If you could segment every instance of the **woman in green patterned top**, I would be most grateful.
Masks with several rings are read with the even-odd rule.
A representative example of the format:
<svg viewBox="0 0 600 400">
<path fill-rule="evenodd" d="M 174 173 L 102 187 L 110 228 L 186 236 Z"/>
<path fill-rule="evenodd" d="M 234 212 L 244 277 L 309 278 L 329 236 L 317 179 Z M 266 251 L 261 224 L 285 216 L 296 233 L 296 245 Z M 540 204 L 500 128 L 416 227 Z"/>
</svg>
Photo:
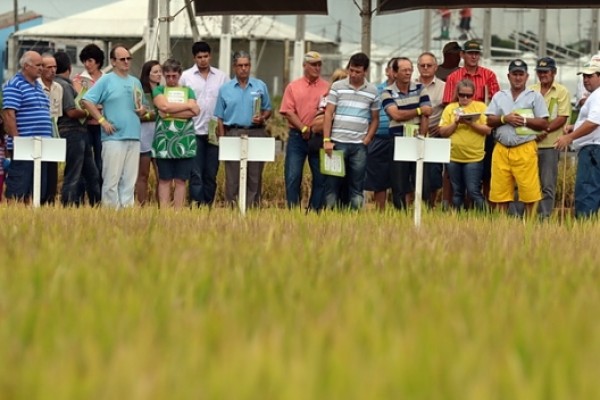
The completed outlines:
<svg viewBox="0 0 600 400">
<path fill-rule="evenodd" d="M 196 140 L 193 122 L 192 118 L 199 114 L 200 110 L 196 102 L 194 92 L 191 88 L 178 86 L 182 71 L 182 67 L 179 61 L 169 58 L 162 67 L 166 85 L 156 87 L 153 91 L 153 101 L 159 113 L 156 123 L 155 134 L 152 146 L 152 153 L 157 163 L 159 179 L 158 187 L 159 207 L 167 207 L 172 204 L 176 209 L 183 207 L 185 201 L 186 183 L 190 176 L 196 151 Z M 173 197 L 171 197 L 171 187 L 174 183 Z"/>
</svg>

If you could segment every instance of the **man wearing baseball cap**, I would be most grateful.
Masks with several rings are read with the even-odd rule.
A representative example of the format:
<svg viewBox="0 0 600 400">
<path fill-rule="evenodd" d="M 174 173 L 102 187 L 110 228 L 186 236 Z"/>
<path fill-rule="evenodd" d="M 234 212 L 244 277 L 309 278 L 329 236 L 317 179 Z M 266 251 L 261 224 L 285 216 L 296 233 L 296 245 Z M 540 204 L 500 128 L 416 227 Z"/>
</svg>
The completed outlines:
<svg viewBox="0 0 600 400">
<path fill-rule="evenodd" d="M 583 66 L 583 69 L 577 73 L 582 75 L 585 89 L 591 93 L 581 109 L 575 124 L 565 126 L 564 131 L 565 135 L 558 138 L 555 144 L 556 149 L 560 151 L 565 150 L 570 144 L 573 150 L 578 151 L 578 164 L 575 185 L 575 215 L 579 218 L 589 217 L 597 213 L 600 206 L 600 90 L 596 90 L 600 87 L 600 61 L 592 60 Z"/>
<path fill-rule="evenodd" d="M 488 104 L 490 100 L 500 89 L 496 75 L 492 70 L 479 65 L 482 48 L 479 42 L 475 40 L 469 40 L 464 43 L 461 53 L 463 61 L 463 66 L 447 76 L 443 99 L 444 106 L 455 101 L 456 89 L 457 83 L 464 79 L 469 79 L 475 84 L 475 90 L 473 98 L 474 101 L 480 101 Z M 482 180 L 484 197 L 489 197 L 489 184 L 491 176 L 491 156 L 494 146 L 494 141 L 492 135 L 487 135 L 485 145 L 485 151 L 483 173 Z M 446 192 L 443 197 L 452 198 Z"/>
<path fill-rule="evenodd" d="M 495 138 L 497 142 L 492 154 L 490 199 L 501 211 L 506 211 L 510 202 L 514 200 L 514 188 L 516 183 L 518 189 L 520 201 L 524 202 L 526 212 L 531 213 L 535 204 L 542 198 L 539 178 L 536 135 L 547 128 L 548 109 L 541 94 L 525 87 L 528 77 L 528 68 L 526 63 L 518 58 L 510 62 L 508 77 L 510 88 L 499 92 L 493 97 L 486 111 L 488 126 L 496 129 Z"/>
<path fill-rule="evenodd" d="M 281 102 L 280 113 L 288 120 L 289 132 L 285 158 L 284 171 L 287 204 L 290 208 L 301 205 L 301 187 L 304 164 L 307 158 L 312 176 L 311 196 L 309 202 L 309 208 L 317 211 L 321 209 L 324 199 L 324 178 L 319 169 L 319 153 L 309 153 L 308 140 L 313 133 L 311 126 L 322 101 L 324 106 L 329 86 L 328 82 L 321 78 L 322 57 L 317 51 L 309 51 L 304 55 L 303 66 L 303 76 L 291 82 L 286 88 Z"/>
<path fill-rule="evenodd" d="M 567 88 L 555 80 L 557 69 L 555 60 L 549 56 L 537 60 L 536 71 L 538 82 L 530 87 L 534 91 L 540 92 L 544 98 L 549 114 L 549 123 L 544 133 L 537 136 L 538 148 L 538 163 L 541 188 L 543 197 L 538 206 L 538 215 L 543 218 L 549 217 L 552 213 L 554 207 L 558 170 L 559 153 L 554 147 L 555 142 L 562 132 L 562 128 L 566 124 L 571 112 L 571 96 Z"/>
</svg>

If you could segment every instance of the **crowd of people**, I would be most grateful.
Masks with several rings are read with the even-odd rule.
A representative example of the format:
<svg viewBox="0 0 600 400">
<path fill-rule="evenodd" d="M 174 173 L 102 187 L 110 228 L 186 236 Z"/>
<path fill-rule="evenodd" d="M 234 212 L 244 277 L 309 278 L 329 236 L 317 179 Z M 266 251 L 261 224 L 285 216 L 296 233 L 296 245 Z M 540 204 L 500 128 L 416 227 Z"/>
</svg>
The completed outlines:
<svg viewBox="0 0 600 400">
<path fill-rule="evenodd" d="M 307 161 L 313 178 L 308 208 L 316 211 L 343 207 L 357 210 L 365 206 L 364 191 L 373 191 L 376 209 L 385 210 L 389 191 L 393 208 L 405 210 L 415 198 L 415 163 L 393 160 L 395 137 L 416 135 L 451 139 L 450 163 L 426 165 L 421 199 L 432 207 L 485 210 L 491 207 L 511 213 L 537 213 L 542 219 L 551 216 L 555 205 L 559 152 L 570 146 L 579 152 L 575 191 L 575 215 L 581 218 L 595 214 L 600 207 L 600 98 L 600 59 L 591 59 L 580 72 L 587 96 L 582 102 L 577 122 L 568 124 L 571 113 L 570 93 L 556 79 L 556 60 L 543 56 L 532 66 L 517 58 L 507 65 L 508 88 L 500 88 L 495 72 L 480 65 L 481 45 L 477 40 L 467 40 L 462 46 L 453 41 L 444 46 L 441 65 L 433 53 L 424 51 L 415 61 L 405 57 L 390 58 L 385 70 L 386 80 L 377 85 L 367 81 L 370 59 L 364 52 L 352 55 L 345 69 L 336 71 L 329 82 L 322 77 L 322 55 L 312 50 L 303 57 L 303 76 L 291 82 L 285 89 L 279 113 L 287 120 L 289 131 L 284 167 L 285 192 L 288 208 L 301 206 L 303 167 Z M 71 61 L 66 53 L 44 54 L 28 51 L 20 58 L 20 71 L 4 85 L 2 113 L 4 133 L 0 150 L 0 158 L 9 158 L 14 136 L 60 137 L 66 139 L 66 156 L 60 201 L 66 206 L 101 204 L 114 209 L 149 203 L 148 177 L 152 167 L 158 176 L 157 191 L 159 207 L 212 206 L 217 186 L 219 136 L 266 137 L 265 123 L 273 113 L 267 85 L 251 75 L 251 56 L 245 51 L 234 52 L 232 78 L 211 65 L 211 47 L 204 41 L 192 45 L 193 66 L 184 70 L 179 60 L 146 61 L 138 78 L 130 74 L 132 55 L 124 45 L 115 45 L 108 56 L 112 71 L 103 75 L 104 51 L 90 43 L 78 55 L 86 70 L 72 77 Z M 33 162 L 14 160 L 0 164 L 0 178 L 6 181 L 5 195 L 10 201 L 28 202 L 32 194 Z M 261 202 L 263 162 L 248 163 L 246 192 L 249 206 L 258 207 Z M 57 196 L 57 163 L 43 162 L 41 196 L 42 204 L 51 204 Z M 225 165 L 225 200 L 229 205 L 238 202 L 240 164 L 229 160 Z M 343 154 L 344 176 L 323 171 L 324 160 L 335 152 Z M 529 84 L 529 70 L 534 69 L 538 83 Z"/>
</svg>

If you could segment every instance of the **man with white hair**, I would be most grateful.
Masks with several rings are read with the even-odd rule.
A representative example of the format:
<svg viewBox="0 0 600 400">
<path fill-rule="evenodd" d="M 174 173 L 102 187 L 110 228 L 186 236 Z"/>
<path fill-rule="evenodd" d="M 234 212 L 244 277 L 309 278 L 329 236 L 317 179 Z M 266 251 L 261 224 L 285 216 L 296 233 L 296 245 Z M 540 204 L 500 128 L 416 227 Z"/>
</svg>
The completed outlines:
<svg viewBox="0 0 600 400">
<path fill-rule="evenodd" d="M 50 114 L 50 101 L 37 79 L 42 76 L 43 64 L 41 55 L 34 51 L 28 51 L 23 54 L 19 62 L 21 68 L 19 72 L 7 82 L 3 89 L 3 116 L 6 132 L 11 138 L 16 136 L 27 137 L 33 136 L 52 137 L 52 124 Z M 8 176 L 6 182 L 6 195 L 7 199 L 29 203 L 33 190 L 33 161 L 13 160 L 8 171 Z M 46 163 L 42 163 L 41 199 L 46 196 L 46 181 L 47 167 Z M 8 144 L 12 150 L 12 138 Z"/>
<path fill-rule="evenodd" d="M 592 59 L 589 63 L 585 64 L 583 68 L 578 74 L 582 76 L 585 89 L 591 93 L 585 102 L 574 125 L 567 125 L 564 129 L 565 134 L 557 139 L 555 146 L 559 151 L 565 150 L 569 145 L 578 152 L 578 162 L 575 185 L 575 215 L 579 218 L 589 217 L 597 213 L 600 208 L 600 90 L 596 90 L 600 85 L 600 61 Z"/>
</svg>

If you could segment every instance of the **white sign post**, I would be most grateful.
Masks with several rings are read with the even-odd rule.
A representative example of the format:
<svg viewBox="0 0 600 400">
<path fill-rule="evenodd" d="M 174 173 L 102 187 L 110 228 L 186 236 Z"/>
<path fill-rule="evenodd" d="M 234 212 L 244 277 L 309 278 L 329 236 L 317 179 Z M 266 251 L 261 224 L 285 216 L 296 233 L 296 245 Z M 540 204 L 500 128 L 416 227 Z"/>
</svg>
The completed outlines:
<svg viewBox="0 0 600 400">
<path fill-rule="evenodd" d="M 240 167 L 238 206 L 243 216 L 246 212 L 247 192 L 247 166 L 248 162 L 263 162 L 267 161 L 271 162 L 275 160 L 275 139 L 271 137 L 266 138 L 256 137 L 249 138 L 247 134 L 242 134 L 241 137 L 230 137 L 224 136 L 219 139 L 219 161 L 240 161 Z"/>
<path fill-rule="evenodd" d="M 394 150 L 394 161 L 416 161 L 415 196 L 415 205 L 414 222 L 416 227 L 420 227 L 421 218 L 423 179 L 423 172 L 424 162 L 437 163 L 448 163 L 450 160 L 450 139 L 432 138 L 426 138 L 421 135 L 416 137 L 395 137 Z"/>
<path fill-rule="evenodd" d="M 34 165 L 33 188 L 33 207 L 40 207 L 41 187 L 41 173 L 42 161 L 49 162 L 60 162 L 65 161 L 66 153 L 66 139 L 36 136 L 32 137 L 20 137 L 18 136 L 13 138 L 14 150 L 13 158 L 16 160 L 33 161 Z"/>
</svg>

